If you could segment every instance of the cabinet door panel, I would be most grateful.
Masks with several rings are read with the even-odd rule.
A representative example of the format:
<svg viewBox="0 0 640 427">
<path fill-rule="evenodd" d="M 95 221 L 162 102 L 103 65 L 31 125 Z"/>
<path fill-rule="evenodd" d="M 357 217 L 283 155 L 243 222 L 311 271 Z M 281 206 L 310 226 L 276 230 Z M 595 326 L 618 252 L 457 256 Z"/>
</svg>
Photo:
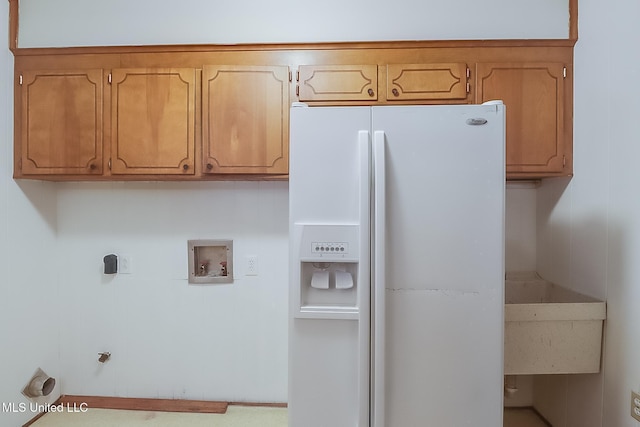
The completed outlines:
<svg viewBox="0 0 640 427">
<path fill-rule="evenodd" d="M 204 173 L 228 174 L 286 174 L 288 170 L 289 83 L 289 72 L 287 66 L 238 66 L 212 65 L 203 67 L 203 127 Z"/>
<path fill-rule="evenodd" d="M 387 100 L 392 101 L 419 100 L 458 99 L 467 99 L 467 67 L 465 63 L 445 63 L 433 64 L 391 64 L 387 66 Z"/>
<path fill-rule="evenodd" d="M 508 177 L 517 177 L 517 174 L 527 174 L 528 176 L 556 174 L 564 173 L 565 160 L 564 121 L 564 89 L 563 64 L 557 63 L 496 63 L 492 64 L 478 64 L 477 75 L 477 103 L 495 99 L 502 99 L 506 106 L 506 165 Z"/>
<path fill-rule="evenodd" d="M 71 71 L 24 71 L 21 89 L 21 124 L 20 173 L 26 175 L 34 174 L 63 175 L 98 175 L 102 173 L 103 155 L 103 116 L 102 112 L 103 98 L 103 71 L 98 69 Z"/>
<path fill-rule="evenodd" d="M 112 144 L 112 174 L 147 174 L 190 175 L 194 174 L 195 158 L 195 68 L 181 69 L 115 69 L 112 73 Z"/>
<path fill-rule="evenodd" d="M 377 76 L 377 65 L 304 65 L 299 67 L 298 86 L 299 101 L 374 101 L 378 99 L 377 92 L 378 81 Z"/>
</svg>

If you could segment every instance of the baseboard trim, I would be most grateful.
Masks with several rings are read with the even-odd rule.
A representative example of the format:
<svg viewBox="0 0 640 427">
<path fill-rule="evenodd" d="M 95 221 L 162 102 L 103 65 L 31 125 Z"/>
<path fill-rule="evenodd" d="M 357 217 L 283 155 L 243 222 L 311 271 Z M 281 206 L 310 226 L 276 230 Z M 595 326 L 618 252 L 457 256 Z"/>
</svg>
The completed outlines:
<svg viewBox="0 0 640 427">
<path fill-rule="evenodd" d="M 35 423 L 37 420 L 44 416 L 47 412 L 48 411 L 43 411 L 45 412 L 41 412 L 35 416 L 25 423 L 22 427 L 28 427 Z M 60 398 L 59 398 L 50 405 L 55 406 L 56 406 L 60 404 Z"/>
<path fill-rule="evenodd" d="M 270 403 L 250 402 L 228 402 L 229 406 L 238 406 L 261 407 L 269 407 L 282 408 L 286 408 L 288 407 L 288 403 L 284 403 L 274 402 Z"/>
<path fill-rule="evenodd" d="M 47 412 L 42 412 L 40 413 L 28 421 L 27 423 L 23 424 L 23 426 L 21 427 L 28 427 L 35 423 L 37 420 L 44 416 Z"/>
<path fill-rule="evenodd" d="M 131 398 L 88 396 L 62 395 L 59 402 L 65 405 L 74 405 L 79 408 L 82 405 L 87 408 L 153 411 L 168 412 L 216 413 L 219 414 L 225 414 L 229 402 L 169 399 Z"/>
<path fill-rule="evenodd" d="M 169 399 L 132 398 L 91 396 L 68 395 L 63 395 L 51 405 L 56 406 L 63 405 L 68 408 L 72 408 L 79 410 L 86 408 L 112 409 L 119 410 L 135 410 L 165 412 L 181 412 L 225 414 L 229 405 L 244 406 L 288 408 L 288 403 L 232 402 Z M 21 427 L 29 427 L 34 423 L 48 412 L 42 412 L 37 415 L 27 422 Z"/>
</svg>

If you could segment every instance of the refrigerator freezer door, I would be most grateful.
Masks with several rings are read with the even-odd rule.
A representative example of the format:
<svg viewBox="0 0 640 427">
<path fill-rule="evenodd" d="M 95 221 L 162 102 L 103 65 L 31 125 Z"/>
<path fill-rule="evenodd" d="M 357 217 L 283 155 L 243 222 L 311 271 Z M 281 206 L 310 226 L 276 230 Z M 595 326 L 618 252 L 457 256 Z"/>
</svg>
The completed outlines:
<svg viewBox="0 0 640 427">
<path fill-rule="evenodd" d="M 360 186 L 360 157 L 359 134 L 360 130 L 370 131 L 370 109 L 365 107 L 327 108 L 291 108 L 289 192 L 290 196 L 290 223 L 323 224 L 332 224 L 356 223 L 360 221 L 361 207 L 359 198 Z"/>
<path fill-rule="evenodd" d="M 370 313 L 370 252 L 369 235 L 370 147 L 371 109 L 366 107 L 343 108 L 291 108 L 290 176 L 289 183 L 290 219 L 289 412 L 289 427 L 369 427 Z M 357 243 L 337 232 L 341 229 L 356 230 Z M 303 244 L 304 229 L 314 233 L 311 246 Z M 330 275 L 326 286 L 326 276 L 318 276 L 313 287 L 313 273 L 324 270 Z M 325 259 L 322 253 L 328 248 L 331 255 Z M 350 253 L 342 260 L 342 252 Z M 351 253 L 357 248 L 358 254 Z"/>
<path fill-rule="evenodd" d="M 383 281 L 374 283 L 374 297 L 384 290 L 384 342 L 375 342 L 374 373 L 383 368 L 383 376 L 373 376 L 374 426 L 502 426 L 504 233 L 504 106 L 488 106 L 464 106 L 374 107 L 372 117 L 374 135 L 384 130 L 385 181 L 375 180 L 375 187 L 383 185 L 386 197 L 384 222 L 373 227 L 385 231 L 384 248 L 374 248 L 374 264 L 384 263 Z M 375 322 L 380 322 L 379 309 L 374 314 Z"/>
</svg>

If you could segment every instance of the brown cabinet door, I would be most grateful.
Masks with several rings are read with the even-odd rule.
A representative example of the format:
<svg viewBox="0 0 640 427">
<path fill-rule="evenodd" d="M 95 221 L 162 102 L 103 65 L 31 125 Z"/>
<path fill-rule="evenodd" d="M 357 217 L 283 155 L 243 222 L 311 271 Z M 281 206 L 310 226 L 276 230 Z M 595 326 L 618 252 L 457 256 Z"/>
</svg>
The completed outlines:
<svg viewBox="0 0 640 427">
<path fill-rule="evenodd" d="M 378 85 L 377 70 L 377 65 L 303 65 L 298 68 L 298 96 L 300 101 L 374 101 L 378 99 L 377 89 Z"/>
<path fill-rule="evenodd" d="M 468 91 L 467 76 L 467 65 L 463 63 L 436 63 L 432 64 L 393 64 L 387 65 L 387 101 L 423 100 L 437 100 L 456 99 L 461 100 L 466 99 Z"/>
<path fill-rule="evenodd" d="M 26 71 L 22 73 L 20 121 L 20 135 L 19 166 L 16 175 L 101 175 L 103 166 L 103 116 L 102 112 L 103 98 L 103 71 L 99 69 L 71 71 Z"/>
<path fill-rule="evenodd" d="M 195 163 L 195 90 L 196 82 L 194 68 L 181 68 L 179 69 L 113 69 L 112 74 L 111 101 L 112 114 L 111 121 L 111 174 L 142 174 L 193 175 Z"/>
<path fill-rule="evenodd" d="M 506 169 L 508 178 L 546 176 L 566 174 L 565 168 L 566 156 L 570 154 L 566 152 L 564 133 L 564 65 L 560 63 L 482 63 L 477 65 L 477 103 L 501 98 L 506 106 Z"/>
<path fill-rule="evenodd" d="M 289 71 L 287 66 L 242 66 L 208 65 L 203 68 L 203 173 L 228 174 L 288 174 L 289 81 Z"/>
</svg>

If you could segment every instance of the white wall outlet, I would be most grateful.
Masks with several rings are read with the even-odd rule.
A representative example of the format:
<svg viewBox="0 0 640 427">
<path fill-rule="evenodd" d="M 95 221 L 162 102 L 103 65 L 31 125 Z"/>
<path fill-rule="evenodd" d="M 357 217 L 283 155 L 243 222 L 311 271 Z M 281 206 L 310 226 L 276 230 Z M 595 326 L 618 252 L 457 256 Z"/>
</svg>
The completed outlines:
<svg viewBox="0 0 640 427">
<path fill-rule="evenodd" d="M 118 273 L 125 274 L 132 274 L 133 267 L 132 264 L 132 259 L 131 255 L 125 254 L 121 255 L 118 255 Z"/>
<path fill-rule="evenodd" d="M 246 275 L 249 276 L 257 276 L 258 274 L 258 257 L 255 255 L 251 255 L 246 257 Z"/>
<path fill-rule="evenodd" d="M 635 420 L 640 421 L 640 394 L 636 393 L 632 391 L 631 394 L 631 415 Z"/>
</svg>

